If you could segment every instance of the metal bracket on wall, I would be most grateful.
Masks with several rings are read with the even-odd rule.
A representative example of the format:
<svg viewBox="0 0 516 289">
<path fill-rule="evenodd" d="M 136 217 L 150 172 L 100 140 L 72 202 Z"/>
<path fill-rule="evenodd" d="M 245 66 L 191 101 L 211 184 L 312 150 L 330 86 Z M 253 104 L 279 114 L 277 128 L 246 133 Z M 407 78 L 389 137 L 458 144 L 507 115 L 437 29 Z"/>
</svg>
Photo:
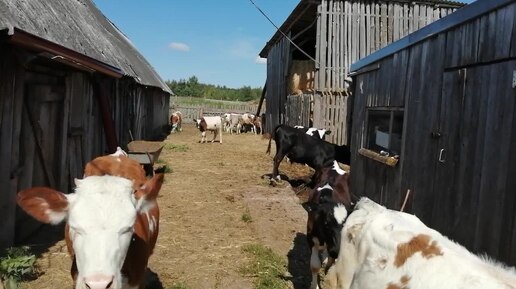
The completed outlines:
<svg viewBox="0 0 516 289">
<path fill-rule="evenodd" d="M 445 163 L 444 154 L 445 149 L 441 149 L 439 153 L 439 162 L 444 163 Z"/>
</svg>

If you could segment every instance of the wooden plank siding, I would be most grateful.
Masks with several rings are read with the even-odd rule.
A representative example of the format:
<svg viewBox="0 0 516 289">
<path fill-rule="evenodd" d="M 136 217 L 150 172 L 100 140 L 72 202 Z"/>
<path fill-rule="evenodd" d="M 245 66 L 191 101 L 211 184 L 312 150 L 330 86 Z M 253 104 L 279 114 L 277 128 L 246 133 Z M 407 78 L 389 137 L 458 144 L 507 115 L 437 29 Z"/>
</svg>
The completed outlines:
<svg viewBox="0 0 516 289">
<path fill-rule="evenodd" d="M 354 79 L 353 120 L 351 139 L 353 177 L 351 181 L 351 190 L 358 195 L 366 195 L 392 209 L 399 209 L 407 191 L 411 192 L 405 211 L 415 214 L 427 224 L 462 244 L 474 252 L 485 253 L 511 265 L 516 265 L 516 167 L 516 94 L 512 82 L 516 67 L 516 58 L 512 53 L 511 46 L 516 35 L 514 17 L 516 3 L 506 0 L 506 4 L 478 14 L 476 18 L 439 32 L 359 68 Z M 372 108 L 403 108 L 403 127 L 401 152 L 397 166 L 391 167 L 357 153 L 360 148 L 367 148 L 368 112 Z M 434 16 L 434 11 L 426 11 L 427 18 Z"/>
<path fill-rule="evenodd" d="M 16 68 L 13 64 L 15 60 L 14 56 L 7 58 L 0 58 L 0 79 L 3 79 L 0 83 L 0 94 L 4 94 L 10 97 L 0 98 L 0 159 L 3 163 L 0 167 L 0 182 L 6 190 L 2 190 L 2 196 L 0 199 L 0 212 L 2 212 L 2 218 L 0 218 L 0 227 L 4 229 L 0 235 L 0 245 L 12 243 L 14 234 L 15 222 L 15 211 L 16 207 L 12 205 L 15 197 L 13 190 L 16 188 L 15 179 L 11 178 L 11 168 L 17 168 L 19 164 L 17 159 L 12 159 L 20 153 L 15 149 L 16 143 L 12 136 L 20 133 L 16 123 L 17 118 L 20 114 L 20 104 L 16 105 L 19 99 L 19 94 L 14 89 L 17 78 L 19 75 Z M 3 52 L 7 49 L 1 46 Z"/>
<path fill-rule="evenodd" d="M 272 47 L 267 57 L 267 68 L 266 111 L 266 124 L 265 131 L 269 133 L 273 131 L 274 127 L 279 124 L 284 123 L 285 115 L 285 106 L 287 94 L 287 84 L 288 66 L 290 55 L 290 43 L 286 38 L 282 38 L 277 44 Z"/>
<path fill-rule="evenodd" d="M 309 127 L 311 122 L 311 100 L 313 96 L 309 94 L 305 94 L 300 96 L 294 95 L 290 95 L 287 97 L 286 108 L 286 117 L 285 124 L 292 126 L 300 125 L 302 126 Z"/>
<path fill-rule="evenodd" d="M 334 135 L 330 135 L 328 140 L 340 144 L 349 144 L 347 136 L 350 132 L 350 108 L 347 104 L 351 101 L 347 95 L 348 84 L 345 80 L 349 73 L 349 68 L 351 64 L 373 52 L 442 17 L 455 9 L 427 3 L 399 1 L 338 0 L 321 0 L 311 9 L 316 9 L 317 21 L 315 33 L 304 37 L 313 39 L 316 47 L 315 52 L 312 56 L 315 61 L 315 72 L 312 109 L 314 116 L 313 126 L 330 129 L 335 127 Z M 268 50 L 267 79 L 267 122 L 265 131 L 270 133 L 276 125 L 295 118 L 300 112 L 284 107 L 288 92 L 285 81 L 285 72 L 289 71 L 292 56 L 285 52 L 291 44 L 283 37 Z M 339 103 L 341 107 L 335 108 L 335 103 Z M 340 113 L 334 113 L 336 108 Z M 298 37 L 295 41 L 302 41 Z"/>
</svg>

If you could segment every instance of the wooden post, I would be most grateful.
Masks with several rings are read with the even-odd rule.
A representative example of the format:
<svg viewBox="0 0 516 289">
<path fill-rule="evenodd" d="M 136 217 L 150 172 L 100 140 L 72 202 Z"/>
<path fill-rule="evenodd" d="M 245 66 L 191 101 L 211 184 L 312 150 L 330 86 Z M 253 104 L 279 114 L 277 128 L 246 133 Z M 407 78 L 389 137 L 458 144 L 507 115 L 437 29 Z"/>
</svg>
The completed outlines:
<svg viewBox="0 0 516 289">
<path fill-rule="evenodd" d="M 263 103 L 264 97 L 265 99 L 267 84 L 267 79 L 262 90 L 261 98 L 260 99 L 257 110 L 256 115 L 256 116 L 260 116 L 261 108 Z"/>
</svg>

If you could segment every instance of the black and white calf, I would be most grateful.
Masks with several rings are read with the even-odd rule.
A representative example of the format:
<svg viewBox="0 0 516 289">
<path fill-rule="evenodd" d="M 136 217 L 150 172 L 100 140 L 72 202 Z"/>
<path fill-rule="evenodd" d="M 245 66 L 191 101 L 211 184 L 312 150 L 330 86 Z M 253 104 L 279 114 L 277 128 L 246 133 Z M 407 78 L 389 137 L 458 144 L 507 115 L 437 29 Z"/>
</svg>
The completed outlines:
<svg viewBox="0 0 516 289">
<path fill-rule="evenodd" d="M 269 141 L 267 153 L 270 153 L 272 139 L 274 139 L 276 146 L 276 153 L 273 159 L 273 167 L 272 178 L 280 179 L 278 169 L 280 163 L 286 155 L 292 163 L 294 162 L 308 165 L 316 171 L 312 180 L 316 180 L 322 168 L 332 166 L 335 160 L 341 163 L 350 164 L 350 149 L 345 145 L 339 146 L 308 135 L 298 129 L 285 125 L 279 125 L 273 130 L 273 135 Z"/>
<path fill-rule="evenodd" d="M 349 187 L 349 174 L 345 171 L 341 169 L 335 160 L 332 166 L 321 169 L 319 176 L 318 183 L 314 190 L 310 191 L 308 201 L 302 205 L 308 213 L 307 226 L 307 240 L 311 249 L 310 265 L 312 273 L 312 278 L 311 289 L 318 289 L 318 273 L 321 267 L 321 261 L 320 254 L 323 253 L 329 255 L 326 265 L 326 270 L 332 265 L 339 254 L 341 239 L 341 231 L 345 220 L 348 214 L 352 209 L 352 199 Z"/>
<path fill-rule="evenodd" d="M 222 143 L 222 131 L 223 125 L 222 118 L 219 116 L 206 116 L 199 119 L 194 119 L 195 122 L 198 129 L 200 130 L 201 134 L 201 138 L 200 143 L 206 142 L 206 133 L 207 131 L 211 131 L 214 133 L 213 138 L 211 142 L 213 143 L 218 134 L 220 135 L 219 138 L 219 142 Z"/>
<path fill-rule="evenodd" d="M 314 127 L 310 127 L 310 128 L 298 125 L 293 127 L 302 131 L 308 135 L 324 140 L 326 135 L 327 135 L 331 134 L 331 130 L 321 129 L 319 129 Z"/>
</svg>

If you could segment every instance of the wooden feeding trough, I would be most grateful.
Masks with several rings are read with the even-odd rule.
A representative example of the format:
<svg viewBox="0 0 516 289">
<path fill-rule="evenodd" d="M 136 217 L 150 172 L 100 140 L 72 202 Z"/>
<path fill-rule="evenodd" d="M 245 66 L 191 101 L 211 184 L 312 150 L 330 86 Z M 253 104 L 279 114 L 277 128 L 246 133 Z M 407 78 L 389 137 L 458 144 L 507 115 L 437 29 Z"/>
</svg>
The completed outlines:
<svg viewBox="0 0 516 289">
<path fill-rule="evenodd" d="M 147 175 L 152 175 L 153 169 L 153 164 L 157 161 L 162 150 L 164 146 L 163 142 L 150 141 L 136 140 L 137 141 L 132 141 L 127 145 L 128 149 L 128 157 L 137 161 L 143 165 Z"/>
</svg>

